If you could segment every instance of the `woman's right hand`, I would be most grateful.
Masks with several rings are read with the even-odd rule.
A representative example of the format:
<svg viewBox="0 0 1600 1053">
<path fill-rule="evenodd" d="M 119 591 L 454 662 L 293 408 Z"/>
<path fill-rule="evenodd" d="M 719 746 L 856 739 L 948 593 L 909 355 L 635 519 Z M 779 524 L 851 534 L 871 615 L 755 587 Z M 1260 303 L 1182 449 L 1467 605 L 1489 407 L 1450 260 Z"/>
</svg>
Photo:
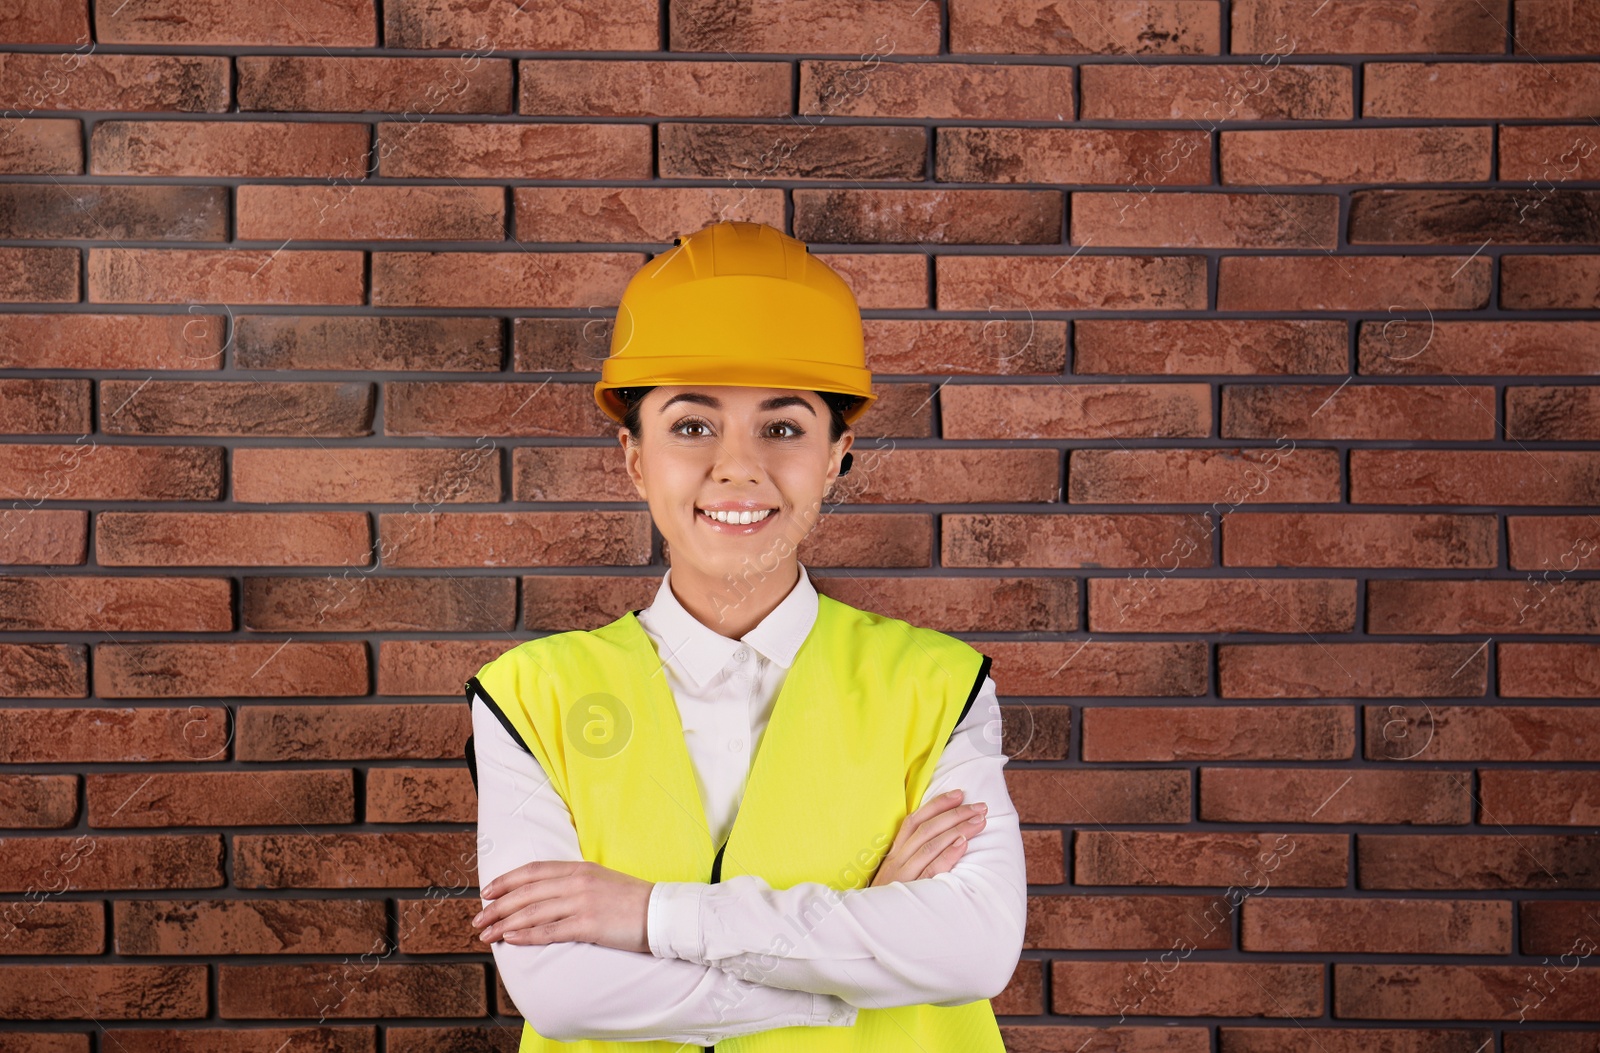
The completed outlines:
<svg viewBox="0 0 1600 1053">
<path fill-rule="evenodd" d="M 948 872 L 965 852 L 968 843 L 966 837 L 981 831 L 985 823 L 987 806 L 983 804 L 961 805 L 964 791 L 956 790 L 930 800 L 905 819 L 889 851 L 871 883 L 872 888 L 896 881 L 910 881 Z"/>
</svg>

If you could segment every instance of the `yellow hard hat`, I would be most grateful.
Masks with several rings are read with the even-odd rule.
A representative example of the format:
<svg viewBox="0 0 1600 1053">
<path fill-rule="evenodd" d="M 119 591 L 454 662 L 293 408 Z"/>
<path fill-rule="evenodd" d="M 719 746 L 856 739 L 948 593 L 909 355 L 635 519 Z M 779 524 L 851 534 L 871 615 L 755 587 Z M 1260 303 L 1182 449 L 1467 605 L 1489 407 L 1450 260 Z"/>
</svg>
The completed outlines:
<svg viewBox="0 0 1600 1053">
<path fill-rule="evenodd" d="M 806 389 L 858 396 L 864 400 L 844 416 L 852 424 L 875 398 L 865 360 L 860 310 L 845 280 L 801 242 L 766 224 L 724 220 L 683 238 L 642 267 L 628 283 L 618 308 L 610 349 L 594 391 L 597 404 L 611 418 L 621 423 L 626 406 L 611 389 L 663 385 L 747 386 Z"/>
</svg>

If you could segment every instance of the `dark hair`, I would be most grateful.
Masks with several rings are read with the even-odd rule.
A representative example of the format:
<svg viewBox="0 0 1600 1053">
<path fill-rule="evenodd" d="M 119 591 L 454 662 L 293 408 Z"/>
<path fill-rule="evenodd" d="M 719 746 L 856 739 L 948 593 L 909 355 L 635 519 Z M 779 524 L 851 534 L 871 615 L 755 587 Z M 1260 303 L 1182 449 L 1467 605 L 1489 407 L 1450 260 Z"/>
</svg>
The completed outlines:
<svg viewBox="0 0 1600 1053">
<path fill-rule="evenodd" d="M 831 392 L 815 391 L 817 395 L 825 402 L 830 411 L 830 444 L 838 441 L 848 426 L 843 416 L 862 401 L 860 397 Z M 640 405 L 644 398 L 655 386 L 611 389 L 626 406 L 622 424 L 637 442 L 641 434 Z"/>
</svg>

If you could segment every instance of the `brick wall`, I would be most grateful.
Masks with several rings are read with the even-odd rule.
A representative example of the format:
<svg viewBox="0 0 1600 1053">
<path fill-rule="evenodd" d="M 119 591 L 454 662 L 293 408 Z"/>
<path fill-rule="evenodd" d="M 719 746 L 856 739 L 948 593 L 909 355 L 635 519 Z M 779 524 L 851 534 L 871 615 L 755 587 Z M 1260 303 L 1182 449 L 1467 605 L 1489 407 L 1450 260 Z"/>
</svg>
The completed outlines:
<svg viewBox="0 0 1600 1053">
<path fill-rule="evenodd" d="M 1011 1050 L 1579 1053 L 1600 1045 L 1600 583 L 1600 253 L 1600 7 L 1576 0 L 790 0 L 598 0 L 585 4 L 476 0 L 0 0 L 0 697 L 1 1051 L 515 1051 L 521 1022 L 468 923 L 477 906 L 464 676 L 530 634 L 598 625 L 651 597 L 666 563 L 590 390 L 623 284 L 651 253 L 721 217 L 767 222 L 814 244 L 857 290 L 880 400 L 858 426 L 856 469 L 800 555 L 835 597 L 964 636 L 993 657 L 1033 893 L 1027 950 L 997 1009 Z"/>
</svg>

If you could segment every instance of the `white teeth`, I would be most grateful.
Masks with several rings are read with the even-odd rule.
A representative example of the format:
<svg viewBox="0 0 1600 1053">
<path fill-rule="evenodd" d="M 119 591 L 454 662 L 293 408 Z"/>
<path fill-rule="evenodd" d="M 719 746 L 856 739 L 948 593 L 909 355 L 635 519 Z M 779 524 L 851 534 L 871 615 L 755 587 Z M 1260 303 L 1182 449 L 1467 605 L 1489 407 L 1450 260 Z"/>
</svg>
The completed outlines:
<svg viewBox="0 0 1600 1053">
<path fill-rule="evenodd" d="M 753 512 L 748 511 L 738 512 L 709 511 L 701 508 L 700 512 L 718 521 L 732 525 L 747 525 L 765 519 L 774 510 L 766 509 Z"/>
</svg>

